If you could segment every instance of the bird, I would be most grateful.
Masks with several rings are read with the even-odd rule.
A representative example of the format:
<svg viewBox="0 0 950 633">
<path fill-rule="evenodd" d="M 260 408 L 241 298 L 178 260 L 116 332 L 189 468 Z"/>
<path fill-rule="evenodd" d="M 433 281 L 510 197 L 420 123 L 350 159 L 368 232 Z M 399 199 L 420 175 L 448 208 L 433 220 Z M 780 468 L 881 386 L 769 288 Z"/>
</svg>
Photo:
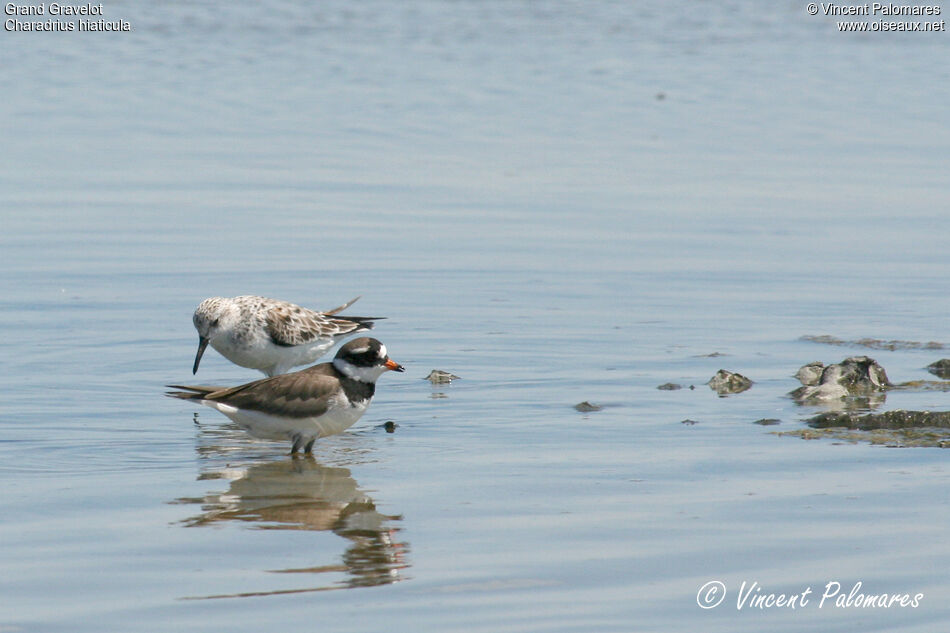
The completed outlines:
<svg viewBox="0 0 950 633">
<path fill-rule="evenodd" d="M 305 454 L 311 454 L 315 439 L 341 433 L 358 421 L 368 407 L 375 392 L 375 382 L 386 371 L 404 372 L 403 366 L 389 358 L 387 349 L 377 338 L 361 337 L 348 342 L 339 349 L 333 361 L 314 365 L 305 369 L 262 379 L 234 387 L 167 385 L 172 391 L 165 393 L 170 397 L 195 401 L 218 410 L 254 437 L 262 439 L 288 440 L 292 442 L 291 456 L 303 448 Z"/>
<path fill-rule="evenodd" d="M 259 370 L 267 376 L 282 374 L 297 366 L 313 363 L 342 338 L 371 329 L 375 321 L 385 317 L 335 316 L 341 311 L 353 304 L 359 297 L 326 312 L 317 312 L 286 301 L 251 295 L 244 295 L 231 298 L 213 297 L 203 300 L 193 314 L 193 323 L 200 337 L 193 367 L 195 375 L 205 350 L 209 344 L 227 359 L 240 366 Z"/>
</svg>

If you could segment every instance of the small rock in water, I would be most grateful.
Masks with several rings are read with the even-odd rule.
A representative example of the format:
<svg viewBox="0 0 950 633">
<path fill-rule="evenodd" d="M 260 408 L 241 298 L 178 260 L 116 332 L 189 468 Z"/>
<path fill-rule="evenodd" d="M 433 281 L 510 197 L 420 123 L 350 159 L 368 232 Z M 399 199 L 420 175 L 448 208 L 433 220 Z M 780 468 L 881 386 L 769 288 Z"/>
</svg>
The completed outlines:
<svg viewBox="0 0 950 633">
<path fill-rule="evenodd" d="M 600 411 L 603 407 L 599 405 L 594 404 L 588 401 L 584 401 L 575 405 L 574 407 L 577 411 L 582 412 L 589 412 Z"/>
<path fill-rule="evenodd" d="M 720 369 L 706 384 L 721 396 L 731 394 L 740 393 L 749 389 L 752 385 L 752 381 L 743 375 L 726 370 Z"/>
<path fill-rule="evenodd" d="M 825 366 L 821 361 L 816 361 L 802 366 L 794 376 L 805 386 L 818 385 Z"/>
<path fill-rule="evenodd" d="M 950 379 L 950 359 L 942 359 L 927 366 L 929 372 L 943 379 Z"/>
<path fill-rule="evenodd" d="M 447 384 L 452 382 L 453 380 L 460 379 L 460 377 L 442 370 L 432 370 L 428 376 L 425 379 L 430 381 L 433 384 Z"/>
<path fill-rule="evenodd" d="M 796 374 L 803 386 L 791 392 L 791 397 L 801 404 L 833 400 L 851 396 L 867 396 L 882 392 L 892 386 L 883 368 L 873 359 L 866 356 L 849 357 L 840 363 L 822 367 L 820 375 L 815 381 L 815 374 L 820 364 L 812 363 L 801 368 Z"/>
<path fill-rule="evenodd" d="M 389 433 L 394 433 L 394 432 L 398 425 L 395 422 L 391 421 L 386 421 L 383 426 L 386 432 Z"/>
<path fill-rule="evenodd" d="M 699 423 L 698 421 L 690 419 L 685 419 L 681 421 L 681 424 L 688 425 L 695 425 Z"/>
<path fill-rule="evenodd" d="M 682 385 L 674 383 L 665 383 L 658 386 L 657 389 L 662 390 L 666 390 L 670 391 L 682 389 Z"/>
<path fill-rule="evenodd" d="M 768 418 L 764 418 L 755 421 L 754 424 L 765 426 L 777 425 L 781 423 L 780 419 Z"/>
</svg>

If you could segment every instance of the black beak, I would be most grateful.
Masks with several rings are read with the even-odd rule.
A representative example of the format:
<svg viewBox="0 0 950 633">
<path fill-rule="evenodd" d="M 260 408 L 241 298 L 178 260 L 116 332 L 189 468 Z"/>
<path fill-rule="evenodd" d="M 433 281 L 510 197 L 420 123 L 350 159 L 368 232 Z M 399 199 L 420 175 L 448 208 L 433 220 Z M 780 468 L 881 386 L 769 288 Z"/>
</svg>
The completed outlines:
<svg viewBox="0 0 950 633">
<path fill-rule="evenodd" d="M 196 374 L 200 361 L 205 350 L 209 343 L 210 338 L 199 336 L 199 343 L 193 367 L 193 374 Z"/>
</svg>

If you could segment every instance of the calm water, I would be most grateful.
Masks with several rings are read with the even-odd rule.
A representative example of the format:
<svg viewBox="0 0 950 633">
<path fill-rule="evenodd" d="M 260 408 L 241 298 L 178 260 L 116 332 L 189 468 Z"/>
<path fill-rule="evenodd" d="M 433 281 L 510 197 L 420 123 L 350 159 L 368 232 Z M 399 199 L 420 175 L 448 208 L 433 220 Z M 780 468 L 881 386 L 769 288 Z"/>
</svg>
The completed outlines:
<svg viewBox="0 0 950 633">
<path fill-rule="evenodd" d="M 104 4 L 104 19 L 130 21 L 133 33 L 0 33 L 0 332 L 7 369 L 0 391 L 0 631 L 188 631 L 273 629 L 494 631 L 934 631 L 950 618 L 948 453 L 936 448 L 902 449 L 775 436 L 816 412 L 788 400 L 798 366 L 868 352 L 896 382 L 930 377 L 923 368 L 948 350 L 871 351 L 802 341 L 814 334 L 947 343 L 950 130 L 947 34 L 844 35 L 797 4 L 626 2 L 291 2 Z M 368 414 L 349 433 L 320 442 L 313 460 L 290 460 L 285 445 L 251 440 L 216 412 L 161 397 L 166 382 L 237 384 L 258 377 L 209 351 L 196 378 L 190 374 L 196 343 L 190 313 L 204 296 L 262 293 L 325 309 L 362 294 L 351 313 L 388 317 L 375 331 L 408 372 L 384 376 Z M 830 581 L 871 594 L 924 594 L 918 608 L 817 608 Z M 755 580 L 765 593 L 814 593 L 807 608 L 736 609 L 736 591 Z M 950 393 L 891 392 L 882 408 L 945 410 Z M 756 381 L 747 393 L 721 399 L 703 384 L 722 366 Z M 728 598 L 717 609 L 699 609 L 696 592 L 712 579 L 725 583 Z M 421 379 L 436 367 L 464 377 L 436 388 Z M 605 408 L 585 415 L 572 407 L 585 399 Z M 655 387 L 669 381 L 697 387 L 668 393 Z M 782 420 L 776 428 L 752 424 L 765 417 Z"/>
</svg>

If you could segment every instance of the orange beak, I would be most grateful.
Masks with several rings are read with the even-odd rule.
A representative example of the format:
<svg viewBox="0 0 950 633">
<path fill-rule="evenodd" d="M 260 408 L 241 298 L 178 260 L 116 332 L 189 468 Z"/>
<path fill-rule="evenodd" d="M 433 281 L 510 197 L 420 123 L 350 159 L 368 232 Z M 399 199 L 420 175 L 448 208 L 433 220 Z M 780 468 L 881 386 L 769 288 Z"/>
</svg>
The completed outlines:
<svg viewBox="0 0 950 633">
<path fill-rule="evenodd" d="M 403 372 L 405 371 L 404 367 L 397 363 L 391 359 L 387 359 L 384 365 L 387 369 L 399 372 Z"/>
</svg>

